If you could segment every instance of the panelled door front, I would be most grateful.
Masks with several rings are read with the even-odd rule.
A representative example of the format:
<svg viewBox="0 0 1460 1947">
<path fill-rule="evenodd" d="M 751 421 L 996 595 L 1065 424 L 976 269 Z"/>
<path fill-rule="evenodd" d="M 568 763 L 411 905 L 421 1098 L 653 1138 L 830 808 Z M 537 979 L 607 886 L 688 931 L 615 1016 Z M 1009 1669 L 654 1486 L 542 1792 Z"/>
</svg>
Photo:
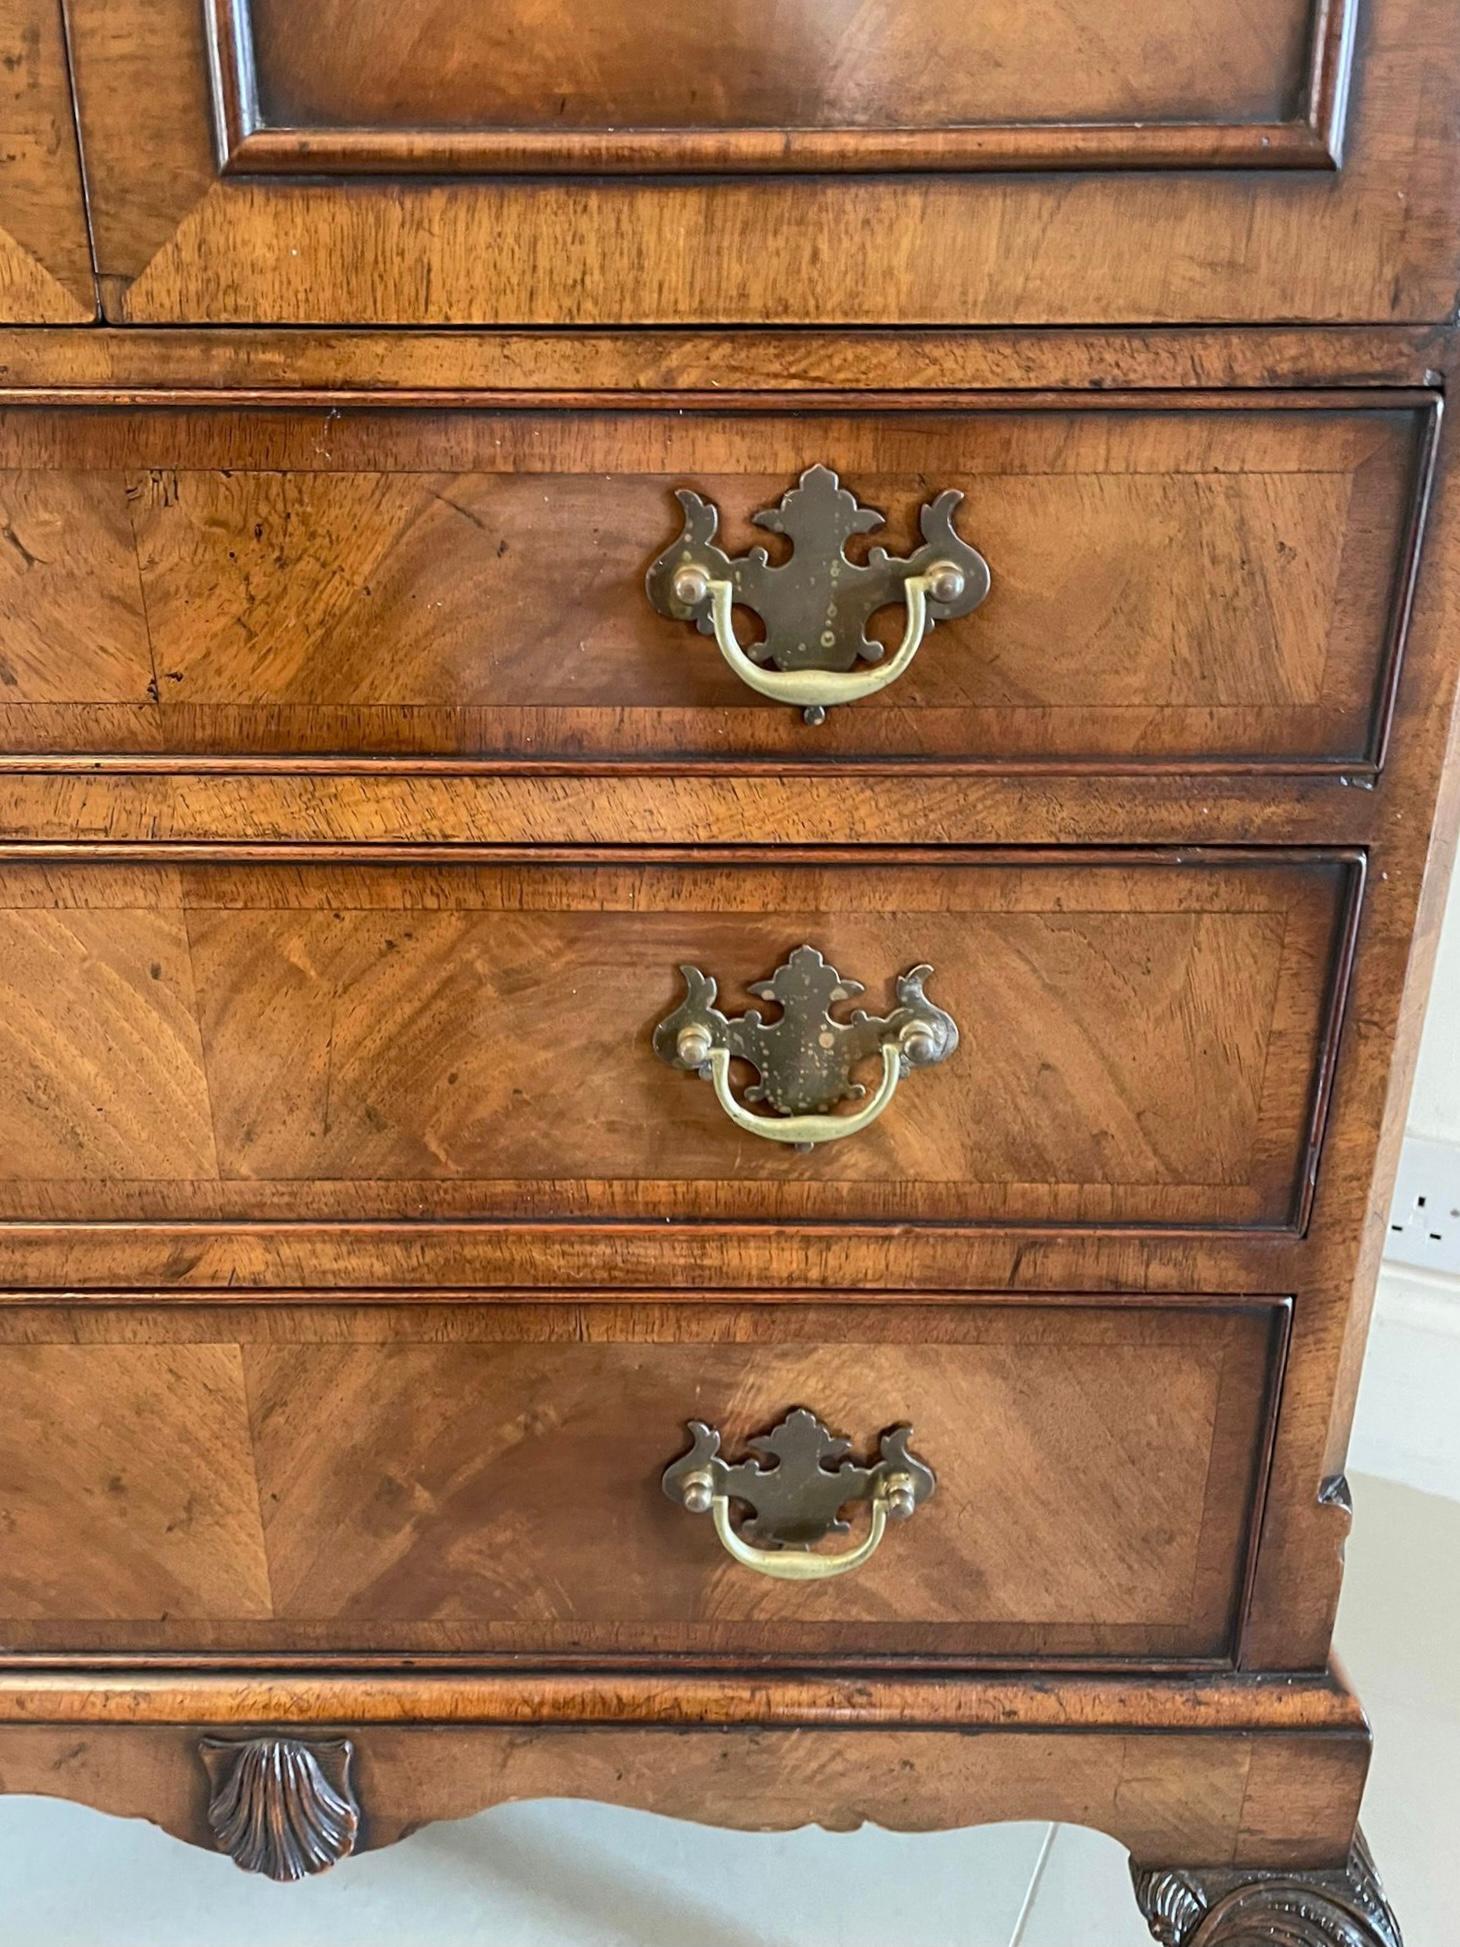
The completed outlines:
<svg viewBox="0 0 1460 1947">
<path fill-rule="evenodd" d="M 1173 8 L 1166 0 L 746 0 L 650 12 L 617 0 L 515 0 L 488 8 L 405 0 L 75 0 L 70 12 L 91 203 L 108 316 L 133 322 L 568 323 L 747 322 L 940 323 L 1443 318 L 1460 281 L 1455 192 L 1452 0 L 1219 0 Z"/>
</svg>

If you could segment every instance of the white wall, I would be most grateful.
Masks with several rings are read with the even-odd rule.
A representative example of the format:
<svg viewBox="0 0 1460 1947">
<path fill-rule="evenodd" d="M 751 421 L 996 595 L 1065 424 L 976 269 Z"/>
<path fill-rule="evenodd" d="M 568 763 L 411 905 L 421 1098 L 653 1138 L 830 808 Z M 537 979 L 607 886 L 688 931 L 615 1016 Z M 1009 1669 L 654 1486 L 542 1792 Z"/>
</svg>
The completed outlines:
<svg viewBox="0 0 1460 1947">
<path fill-rule="evenodd" d="M 1422 1042 L 1409 1116 L 1409 1128 L 1420 1136 L 1460 1144 L 1460 870 L 1452 883 Z"/>
<path fill-rule="evenodd" d="M 1381 1276 L 1349 1457 L 1349 1467 L 1460 1501 L 1460 1281 L 1387 1264 Z M 1456 1181 L 1460 1183 L 1460 875 L 1452 885 L 1423 1034 L 1409 1116 L 1409 1131 L 1424 1138 L 1456 1145 Z"/>
</svg>

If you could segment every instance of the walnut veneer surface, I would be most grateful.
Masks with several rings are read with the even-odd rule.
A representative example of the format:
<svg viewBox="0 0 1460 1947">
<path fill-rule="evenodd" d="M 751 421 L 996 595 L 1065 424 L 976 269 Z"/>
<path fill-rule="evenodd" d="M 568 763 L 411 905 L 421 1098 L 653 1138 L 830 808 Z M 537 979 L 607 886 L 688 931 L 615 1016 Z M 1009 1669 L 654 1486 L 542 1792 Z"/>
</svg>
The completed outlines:
<svg viewBox="0 0 1460 1947">
<path fill-rule="evenodd" d="M 0 1467 L 20 1510 L 0 1584 L 5 1642 L 42 1650 L 715 1652 L 1150 1657 L 1228 1659 L 1268 1437 L 1268 1407 L 1287 1328 L 1285 1305 L 873 1306 L 838 1294 L 813 1304 L 768 1306 L 538 1304 L 203 1310 L 24 1309 L 0 1314 L 0 1371 L 10 1408 Z M 806 1396 L 838 1424 L 857 1424 L 871 1398 L 883 1421 L 913 1420 L 921 1443 L 950 1457 L 978 1429 L 969 1464 L 952 1463 L 906 1550 L 887 1550 L 846 1582 L 797 1587 L 746 1574 L 662 1495 L 641 1492 L 681 1443 L 686 1419 L 705 1418 L 738 1443 Z M 73 1537 L 75 1554 L 57 1561 L 48 1544 L 57 1518 Z M 1086 1492 L 1072 1502 L 1062 1482 L 1078 1471 Z M 42 1420 L 42 1442 L 14 1437 Z"/>
<path fill-rule="evenodd" d="M 1343 1459 L 1417 1024 L 1453 840 L 1460 505 L 1450 488 L 1460 70 L 1448 0 L 987 5 L 971 59 L 966 10 L 940 1 L 682 11 L 650 33 L 618 0 L 461 11 L 430 0 L 69 0 L 65 16 L 11 5 L 0 267 L 0 1783 L 141 1816 L 282 1879 L 513 1795 L 576 1793 L 748 1827 L 1062 1817 L 1102 1826 L 1132 1849 L 1139 1899 L 1167 1947 L 1394 1947 L 1399 1935 L 1356 1834 L 1369 1731 L 1330 1654 L 1348 1512 Z M 831 574 L 817 628 L 947 520 L 991 575 L 986 600 L 884 590 L 855 676 L 914 662 L 817 724 L 756 688 L 781 626 L 735 582 L 728 645 L 650 565 L 706 540 L 712 502 L 722 561 L 763 545 L 765 587 Z M 877 1547 L 853 1574 L 788 1581 L 746 1457 L 775 1456 L 787 1489 L 843 1472 L 845 1522 L 796 1562 Z M 775 1038 L 817 1115 L 885 1114 L 806 1151 L 763 1139 L 744 1055 Z M 705 1047 L 654 1032 L 709 976 L 734 1042 L 715 1094 Z M 660 1486 L 714 1428 L 739 1499 Z M 835 1071 L 857 1007 L 903 1036 L 879 1090 L 874 1057 Z M 776 969 L 805 944 L 830 1009 L 798 1013 Z M 841 556 L 781 499 L 814 467 L 822 498 Z M 898 1438 L 937 1482 L 902 1525 L 918 1474 L 877 1475 Z"/>
<path fill-rule="evenodd" d="M 0 694 L 0 741 L 5 749 L 286 754 L 360 752 L 674 760 L 808 754 L 804 725 L 747 693 L 715 651 L 643 601 L 644 556 L 679 524 L 671 487 L 688 480 L 726 509 L 721 541 L 737 550 L 760 538 L 748 521 L 812 460 L 829 455 L 905 549 L 930 483 L 966 494 L 958 526 L 999 568 L 987 603 L 943 626 L 898 685 L 821 725 L 815 756 L 980 757 L 990 764 L 1113 760 L 1203 767 L 1371 764 L 1380 746 L 1410 578 L 1413 531 L 1433 467 L 1435 396 L 1385 393 L 1048 398 L 1032 411 L 1017 394 L 967 410 L 686 412 L 675 403 L 639 412 L 10 409 L 0 422 L 13 547 L 0 563 L 8 677 Z"/>
<path fill-rule="evenodd" d="M 0 1217 L 164 1220 L 481 1217 L 862 1221 L 957 1220 L 1290 1229 L 1302 1224 L 1360 889 L 1353 858 L 1217 852 L 1127 864 L 1125 854 L 967 855 L 910 866 L 881 853 L 831 866 L 687 853 L 677 865 L 256 864 L 0 864 L 0 946 L 10 985 L 0 1102 L 11 1144 L 0 1171 Z M 965 1055 L 920 1085 L 917 1110 L 805 1159 L 724 1125 L 709 1096 L 646 1055 L 647 1029 L 675 1003 L 680 963 L 722 967 L 727 1005 L 795 939 L 812 936 L 844 967 L 898 968 L 910 938 L 938 970 L 937 989 L 969 1040 Z M 583 1012 L 553 1006 L 553 990 L 593 998 Z"/>
</svg>

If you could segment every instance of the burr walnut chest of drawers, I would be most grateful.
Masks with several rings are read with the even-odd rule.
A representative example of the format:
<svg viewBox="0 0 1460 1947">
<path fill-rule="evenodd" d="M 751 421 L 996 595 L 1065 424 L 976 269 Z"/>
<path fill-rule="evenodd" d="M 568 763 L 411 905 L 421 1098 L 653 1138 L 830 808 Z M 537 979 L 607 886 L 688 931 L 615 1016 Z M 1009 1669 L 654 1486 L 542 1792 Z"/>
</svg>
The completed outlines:
<svg viewBox="0 0 1460 1947">
<path fill-rule="evenodd" d="M 1329 1646 L 1349 1512 L 1342 1468 L 1391 1171 L 1452 831 L 1460 502 L 1445 486 L 1460 248 L 1460 66 L 1451 0 L 1095 0 L 633 9 L 616 0 L 408 1 L 0 0 L 0 968 L 0 1785 L 139 1816 L 282 1880 L 510 1797 L 573 1794 L 748 1827 L 1071 1819 L 1127 1845 L 1143 1910 L 1166 1947 L 1397 1947 L 1399 1933 L 1357 1832 L 1369 1731 Z"/>
</svg>

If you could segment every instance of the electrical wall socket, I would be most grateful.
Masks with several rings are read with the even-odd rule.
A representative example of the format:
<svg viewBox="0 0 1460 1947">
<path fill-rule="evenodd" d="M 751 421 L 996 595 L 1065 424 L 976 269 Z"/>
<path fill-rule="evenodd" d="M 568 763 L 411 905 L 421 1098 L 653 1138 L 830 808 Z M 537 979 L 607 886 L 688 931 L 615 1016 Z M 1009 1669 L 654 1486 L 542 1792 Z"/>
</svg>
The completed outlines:
<svg viewBox="0 0 1460 1947">
<path fill-rule="evenodd" d="M 1460 1145 L 1411 1137 L 1403 1143 L 1384 1255 L 1391 1262 L 1460 1276 Z"/>
</svg>

